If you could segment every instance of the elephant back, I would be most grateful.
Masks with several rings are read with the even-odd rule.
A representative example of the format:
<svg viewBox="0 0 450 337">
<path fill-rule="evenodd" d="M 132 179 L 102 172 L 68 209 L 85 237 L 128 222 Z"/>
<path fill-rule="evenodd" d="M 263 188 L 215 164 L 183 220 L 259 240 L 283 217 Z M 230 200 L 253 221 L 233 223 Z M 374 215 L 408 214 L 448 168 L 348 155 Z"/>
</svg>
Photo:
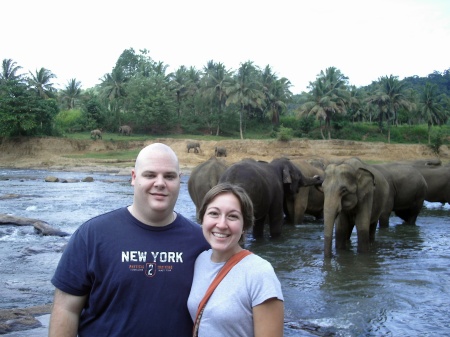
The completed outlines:
<svg viewBox="0 0 450 337">
<path fill-rule="evenodd" d="M 216 158 L 216 157 L 212 157 L 208 160 L 200 164 L 193 169 L 190 175 L 188 182 L 188 192 L 198 211 L 201 205 L 203 199 L 208 190 L 210 189 L 218 183 L 220 177 L 227 168 L 227 165 L 223 161 Z"/>
<path fill-rule="evenodd" d="M 281 182 L 275 174 L 274 170 L 268 163 L 256 161 L 252 159 L 245 159 L 230 166 L 221 176 L 219 182 L 228 182 L 234 184 L 239 185 L 245 189 L 253 203 L 255 215 L 255 220 L 264 217 L 267 213 L 273 202 L 279 202 L 282 206 L 283 198 L 283 187 Z"/>
</svg>

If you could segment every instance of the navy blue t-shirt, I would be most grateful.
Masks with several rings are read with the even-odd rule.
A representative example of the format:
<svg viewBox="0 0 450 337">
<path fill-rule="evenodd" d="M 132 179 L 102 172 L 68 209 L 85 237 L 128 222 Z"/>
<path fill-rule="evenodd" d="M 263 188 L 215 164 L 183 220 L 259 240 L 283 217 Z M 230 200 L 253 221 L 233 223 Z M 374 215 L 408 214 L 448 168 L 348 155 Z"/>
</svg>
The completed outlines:
<svg viewBox="0 0 450 337">
<path fill-rule="evenodd" d="M 81 314 L 78 335 L 83 336 L 135 336 L 174 337 L 191 336 L 193 324 L 186 305 L 192 282 L 195 259 L 203 251 L 210 248 L 203 236 L 200 226 L 179 214 L 174 222 L 164 227 L 152 227 L 144 224 L 134 218 L 125 207 L 93 218 L 81 225 L 72 236 L 63 254 L 51 282 L 55 287 L 69 294 L 80 296 L 88 294 L 88 300 Z"/>
</svg>

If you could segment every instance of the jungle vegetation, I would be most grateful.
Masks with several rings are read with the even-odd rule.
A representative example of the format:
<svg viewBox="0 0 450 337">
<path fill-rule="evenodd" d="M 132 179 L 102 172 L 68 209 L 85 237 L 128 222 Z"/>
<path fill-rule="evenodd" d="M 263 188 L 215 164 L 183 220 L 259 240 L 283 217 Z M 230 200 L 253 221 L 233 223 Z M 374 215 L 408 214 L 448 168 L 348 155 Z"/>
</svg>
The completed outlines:
<svg viewBox="0 0 450 337">
<path fill-rule="evenodd" d="M 354 87 L 340 70 L 332 66 L 323 70 L 309 83 L 308 91 L 294 96 L 290 90 L 291 84 L 288 78 L 279 78 L 269 64 L 262 69 L 251 61 L 242 62 L 239 69 L 233 70 L 211 60 L 201 70 L 183 66 L 172 73 L 167 73 L 168 66 L 151 58 L 147 50 L 136 51 L 132 48 L 123 51 L 110 73 L 104 75 L 99 84 L 92 88 L 84 88 L 76 78 L 70 79 L 63 89 L 56 89 L 52 82 L 57 76 L 44 67 L 24 74 L 21 67 L 11 59 L 3 59 L 0 77 L 0 137 L 30 136 L 68 136 L 72 134 L 89 134 L 90 130 L 97 129 L 117 134 L 120 125 L 131 125 L 134 135 L 149 136 L 171 136 L 249 138 L 277 138 L 284 141 L 297 137 L 313 139 L 342 139 L 407 143 L 448 143 L 450 131 L 450 68 L 441 72 L 436 71 L 424 78 L 413 76 L 401 79 L 393 75 L 383 75 L 366 87 Z"/>
</svg>

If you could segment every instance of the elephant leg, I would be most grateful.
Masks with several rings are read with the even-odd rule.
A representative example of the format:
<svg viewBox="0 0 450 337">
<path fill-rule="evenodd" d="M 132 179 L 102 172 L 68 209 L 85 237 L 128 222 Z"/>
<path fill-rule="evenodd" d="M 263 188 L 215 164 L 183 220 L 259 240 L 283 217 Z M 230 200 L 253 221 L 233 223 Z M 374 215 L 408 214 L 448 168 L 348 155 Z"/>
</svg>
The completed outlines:
<svg viewBox="0 0 450 337">
<path fill-rule="evenodd" d="M 388 228 L 389 226 L 389 224 L 390 212 L 382 212 L 379 218 L 379 224 L 380 228 Z"/>
<path fill-rule="evenodd" d="M 253 235 L 256 239 L 257 238 L 263 237 L 264 232 L 265 218 L 266 217 L 261 218 L 263 219 L 255 219 L 253 229 Z"/>
<path fill-rule="evenodd" d="M 351 234 L 353 227 L 350 222 L 348 216 L 342 213 L 337 217 L 335 225 L 335 243 L 336 249 L 346 249 L 347 247 L 347 243 L 351 235 Z"/>
<path fill-rule="evenodd" d="M 282 202 L 280 206 L 281 207 L 273 207 L 273 205 L 269 211 L 268 218 L 270 231 L 270 235 L 273 239 L 273 237 L 278 237 L 281 235 L 283 222 L 284 213 L 283 212 L 283 207 Z"/>
<path fill-rule="evenodd" d="M 294 224 L 299 224 L 303 223 L 305 213 L 307 208 L 308 202 L 309 192 L 310 188 L 308 187 L 301 187 L 295 197 L 294 212 Z"/>
<path fill-rule="evenodd" d="M 371 242 L 371 243 L 375 241 L 375 237 L 377 225 L 377 222 L 375 222 L 370 224 L 369 237 L 369 242 Z"/>
</svg>

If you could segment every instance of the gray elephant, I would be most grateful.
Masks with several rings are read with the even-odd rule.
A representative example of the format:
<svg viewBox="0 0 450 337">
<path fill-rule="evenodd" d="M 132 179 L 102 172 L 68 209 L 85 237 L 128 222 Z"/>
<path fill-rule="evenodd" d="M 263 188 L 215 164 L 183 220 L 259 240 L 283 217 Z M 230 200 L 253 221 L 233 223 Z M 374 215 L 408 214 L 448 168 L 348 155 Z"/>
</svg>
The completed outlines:
<svg viewBox="0 0 450 337">
<path fill-rule="evenodd" d="M 284 218 L 284 200 L 286 196 L 295 195 L 298 191 L 299 187 L 317 184 L 321 184 L 322 181 L 317 178 L 306 178 L 301 172 L 288 158 L 276 158 L 270 163 L 258 161 L 251 159 L 245 159 L 230 166 L 222 175 L 219 182 L 228 182 L 242 186 L 250 196 L 254 206 L 255 224 L 253 230 L 254 237 L 262 237 L 264 233 L 264 226 L 267 218 L 269 225 L 271 238 L 281 235 Z"/>
<path fill-rule="evenodd" d="M 376 164 L 372 166 L 382 173 L 388 182 L 389 186 L 389 195 L 379 220 L 380 227 L 388 227 L 390 215 L 393 212 L 407 224 L 414 225 L 422 208 L 427 191 L 427 184 L 421 173 L 416 169 L 413 166 L 394 162 L 395 163 Z"/>
<path fill-rule="evenodd" d="M 98 139 L 102 139 L 102 130 L 100 129 L 94 129 L 96 130 L 92 130 L 90 134 L 91 134 L 91 138 L 95 140 Z"/>
<path fill-rule="evenodd" d="M 193 169 L 190 175 L 188 182 L 188 191 L 190 196 L 196 207 L 197 213 L 201 205 L 202 201 L 205 195 L 213 186 L 217 185 L 220 177 L 227 168 L 228 167 L 224 161 L 215 157 L 212 157 L 208 160 L 200 164 Z"/>
<path fill-rule="evenodd" d="M 433 202 L 450 203 L 450 166 L 446 165 L 442 165 L 441 161 L 437 159 L 435 160 L 428 160 L 414 161 L 409 163 L 420 172 L 424 178 L 427 184 L 427 192 L 425 196 L 425 200 L 429 202 Z"/>
<path fill-rule="evenodd" d="M 199 153 L 201 151 L 200 147 L 200 143 L 198 142 L 188 142 L 187 145 L 187 151 L 189 154 L 190 150 L 190 149 L 194 149 L 194 153 Z"/>
<path fill-rule="evenodd" d="M 130 136 L 132 132 L 132 128 L 128 125 L 123 125 L 119 127 L 119 134 L 123 135 Z"/>
<path fill-rule="evenodd" d="M 325 170 L 325 177 L 322 186 L 324 194 L 324 257 L 332 257 L 332 243 L 334 226 L 336 223 L 335 234 L 335 243 L 336 249 L 345 249 L 355 225 L 357 230 L 357 252 L 368 252 L 370 242 L 374 242 L 376 228 L 380 214 L 384 208 L 385 201 L 388 196 L 389 187 L 388 183 L 382 174 L 374 168 L 365 164 L 357 158 L 351 158 L 339 163 L 330 163 Z"/>
<path fill-rule="evenodd" d="M 293 196 L 288 196 L 286 199 L 286 222 L 290 224 L 299 224 L 303 222 L 304 216 L 306 213 L 317 218 L 323 218 L 323 212 L 324 196 L 323 191 L 313 186 L 303 186 L 299 188 L 299 192 Z M 324 170 L 316 166 L 310 164 L 308 161 L 299 159 L 291 161 L 297 166 L 304 176 L 311 177 L 318 176 L 323 178 L 324 174 Z"/>
<path fill-rule="evenodd" d="M 215 147 L 215 156 L 218 157 L 227 157 L 227 151 L 225 147 Z"/>
</svg>

